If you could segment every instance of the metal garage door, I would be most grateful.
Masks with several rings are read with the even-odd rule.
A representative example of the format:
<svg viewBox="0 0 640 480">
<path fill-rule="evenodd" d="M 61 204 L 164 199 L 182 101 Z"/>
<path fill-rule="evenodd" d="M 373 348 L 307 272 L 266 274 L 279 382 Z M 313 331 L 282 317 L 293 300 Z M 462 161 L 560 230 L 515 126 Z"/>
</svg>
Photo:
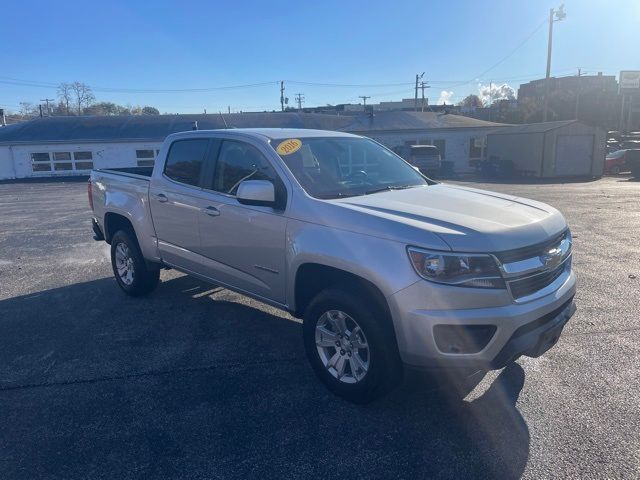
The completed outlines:
<svg viewBox="0 0 640 480">
<path fill-rule="evenodd" d="M 591 173 L 591 168 L 593 155 L 594 135 L 558 135 L 556 141 L 556 158 L 555 169 L 556 175 L 561 176 L 588 175 Z"/>
</svg>

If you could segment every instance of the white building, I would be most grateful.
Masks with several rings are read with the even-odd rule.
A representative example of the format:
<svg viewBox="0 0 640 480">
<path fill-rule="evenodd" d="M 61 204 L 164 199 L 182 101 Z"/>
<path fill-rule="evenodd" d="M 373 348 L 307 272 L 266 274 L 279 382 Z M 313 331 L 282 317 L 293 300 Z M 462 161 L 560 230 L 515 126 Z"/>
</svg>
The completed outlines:
<svg viewBox="0 0 640 480">
<path fill-rule="evenodd" d="M 259 127 L 309 128 L 344 131 L 368 136 L 391 148 L 409 144 L 435 144 L 440 150 L 444 161 L 452 161 L 456 173 L 473 171 L 475 162 L 485 156 L 485 139 L 488 133 L 508 127 L 503 125 L 445 113 L 424 112 L 390 111 L 373 114 L 345 115 L 310 114 L 289 112 L 265 113 L 190 115 L 72 117 L 46 117 L 0 128 L 0 179 L 52 176 L 85 175 L 93 168 L 144 166 L 151 165 L 165 137 L 171 133 L 190 130 L 196 121 L 199 129 Z"/>
<path fill-rule="evenodd" d="M 391 148 L 403 145 L 432 143 L 438 146 L 444 159 L 453 161 L 455 170 L 461 172 L 473 170 L 473 160 L 483 157 L 482 140 L 486 134 L 501 125 L 459 116 L 429 112 L 379 112 L 374 115 L 344 116 L 296 113 L 255 113 L 220 115 L 103 116 L 99 117 L 46 117 L 0 128 L 0 179 L 52 176 L 85 175 L 93 168 L 124 167 L 152 165 L 156 154 L 165 137 L 172 133 L 188 130 L 197 122 L 200 129 L 256 127 L 313 128 L 344 131 L 370 136 Z"/>
</svg>

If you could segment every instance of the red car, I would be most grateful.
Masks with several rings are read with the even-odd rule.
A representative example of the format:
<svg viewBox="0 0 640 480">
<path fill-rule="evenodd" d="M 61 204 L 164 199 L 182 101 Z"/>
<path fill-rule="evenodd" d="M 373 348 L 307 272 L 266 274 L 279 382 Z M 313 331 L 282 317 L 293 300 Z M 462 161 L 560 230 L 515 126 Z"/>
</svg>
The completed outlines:
<svg viewBox="0 0 640 480">
<path fill-rule="evenodd" d="M 609 174 L 616 175 L 623 171 L 627 171 L 627 167 L 625 161 L 627 150 L 617 150 L 617 151 L 607 154 L 605 159 L 604 172 L 605 174 Z"/>
</svg>

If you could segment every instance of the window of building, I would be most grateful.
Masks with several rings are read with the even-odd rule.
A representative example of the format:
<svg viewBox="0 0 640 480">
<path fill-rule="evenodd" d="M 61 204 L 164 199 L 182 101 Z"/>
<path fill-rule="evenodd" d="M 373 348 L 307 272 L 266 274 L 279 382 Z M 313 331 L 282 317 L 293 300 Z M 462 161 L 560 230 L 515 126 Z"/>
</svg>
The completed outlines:
<svg viewBox="0 0 640 480">
<path fill-rule="evenodd" d="M 90 151 L 79 151 L 73 153 L 75 170 L 90 170 L 94 168 L 92 152 Z"/>
<path fill-rule="evenodd" d="M 437 147 L 443 161 L 445 159 L 445 155 L 446 141 L 443 139 L 437 139 L 433 140 L 433 145 Z"/>
<path fill-rule="evenodd" d="M 203 163 L 208 144 L 208 139 L 177 140 L 171 145 L 167 159 L 164 172 L 167 177 L 178 182 L 196 186 L 200 186 L 200 177 Z"/>
<path fill-rule="evenodd" d="M 71 161 L 71 153 L 69 152 L 53 152 L 53 155 L 54 161 Z"/>
<path fill-rule="evenodd" d="M 154 154 L 154 149 L 142 149 L 140 150 L 136 150 L 136 155 L 137 165 L 141 167 L 154 166 L 155 160 L 157 153 Z"/>
<path fill-rule="evenodd" d="M 31 169 L 35 172 L 51 172 L 51 160 L 49 157 L 49 152 L 37 152 L 31 154 Z"/>
<path fill-rule="evenodd" d="M 71 153 L 67 152 L 56 151 L 54 152 L 37 152 L 31 153 L 32 167 L 32 172 L 72 171 L 91 170 L 93 167 L 92 152 L 88 151 Z"/>
<path fill-rule="evenodd" d="M 71 152 L 53 152 L 53 167 L 54 171 L 69 171 L 73 170 L 73 164 L 71 161 Z"/>
<path fill-rule="evenodd" d="M 34 163 L 33 162 L 32 167 L 33 172 L 50 171 L 51 171 L 51 164 L 49 163 Z"/>
<path fill-rule="evenodd" d="M 212 189 L 219 192 L 231 195 L 235 195 L 238 187 L 241 182 L 245 180 L 269 180 L 276 186 L 279 182 L 279 178 L 269 163 L 259 151 L 254 147 L 248 144 L 234 141 L 224 141 L 220 150 L 214 173 Z"/>
<path fill-rule="evenodd" d="M 48 152 L 37 152 L 31 153 L 32 167 L 32 172 L 40 172 L 51 171 L 52 167 L 51 166 L 51 161 L 50 156 Z"/>
<path fill-rule="evenodd" d="M 70 162 L 55 162 L 54 165 L 54 170 L 57 171 L 68 171 L 73 170 L 73 164 Z"/>
<path fill-rule="evenodd" d="M 484 137 L 474 137 L 470 139 L 469 158 L 474 159 L 478 159 L 482 157 Z"/>
<path fill-rule="evenodd" d="M 79 160 L 92 160 L 92 152 L 90 151 L 77 151 L 79 152 L 74 152 L 74 158 L 76 161 Z"/>
</svg>

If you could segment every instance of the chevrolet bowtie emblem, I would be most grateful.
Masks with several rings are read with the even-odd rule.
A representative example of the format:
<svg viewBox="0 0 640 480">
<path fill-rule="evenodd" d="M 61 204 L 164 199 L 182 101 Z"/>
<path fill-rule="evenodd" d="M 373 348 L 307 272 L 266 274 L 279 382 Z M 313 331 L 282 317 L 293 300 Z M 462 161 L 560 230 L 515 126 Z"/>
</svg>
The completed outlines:
<svg viewBox="0 0 640 480">
<path fill-rule="evenodd" d="M 563 253 L 560 247 L 554 247 L 541 254 L 539 258 L 544 267 L 548 269 L 552 269 L 556 267 L 561 263 L 563 258 Z"/>
</svg>

